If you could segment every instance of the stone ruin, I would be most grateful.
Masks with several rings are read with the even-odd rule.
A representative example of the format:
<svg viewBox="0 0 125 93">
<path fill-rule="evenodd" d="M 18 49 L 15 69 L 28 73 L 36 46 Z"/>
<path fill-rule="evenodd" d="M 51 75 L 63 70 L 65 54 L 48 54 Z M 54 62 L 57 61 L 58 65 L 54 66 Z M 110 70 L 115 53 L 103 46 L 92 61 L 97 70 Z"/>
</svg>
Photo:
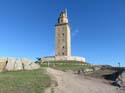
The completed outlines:
<svg viewBox="0 0 125 93">
<path fill-rule="evenodd" d="M 40 66 L 32 61 L 32 60 L 27 59 L 23 58 L 18 59 L 16 58 L 0 58 L 0 72 L 5 71 L 12 71 L 25 70 L 32 70 L 40 68 Z"/>
</svg>

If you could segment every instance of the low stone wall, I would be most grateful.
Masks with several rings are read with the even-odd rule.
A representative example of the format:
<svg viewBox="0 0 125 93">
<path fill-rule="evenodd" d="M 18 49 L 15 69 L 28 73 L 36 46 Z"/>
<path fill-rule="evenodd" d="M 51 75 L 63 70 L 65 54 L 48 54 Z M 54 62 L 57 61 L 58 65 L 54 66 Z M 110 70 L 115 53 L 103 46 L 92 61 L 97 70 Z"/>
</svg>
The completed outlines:
<svg viewBox="0 0 125 93">
<path fill-rule="evenodd" d="M 19 59 L 15 58 L 0 58 L 0 71 L 12 71 L 25 70 L 31 70 L 40 68 L 40 66 L 32 61 L 32 60 L 27 59 L 23 58 Z"/>
<path fill-rule="evenodd" d="M 74 61 L 85 62 L 85 58 L 76 56 L 55 56 L 51 57 L 47 57 L 41 58 L 41 62 L 45 62 L 58 61 Z"/>
</svg>

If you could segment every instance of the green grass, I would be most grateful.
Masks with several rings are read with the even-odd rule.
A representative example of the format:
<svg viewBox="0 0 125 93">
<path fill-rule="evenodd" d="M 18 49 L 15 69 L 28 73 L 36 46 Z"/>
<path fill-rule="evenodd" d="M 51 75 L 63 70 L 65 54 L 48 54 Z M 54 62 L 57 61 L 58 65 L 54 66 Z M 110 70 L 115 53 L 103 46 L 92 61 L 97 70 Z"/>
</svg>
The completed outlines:
<svg viewBox="0 0 125 93">
<path fill-rule="evenodd" d="M 91 68 L 91 66 L 86 63 L 74 62 L 50 62 L 49 65 L 49 67 L 53 67 L 52 68 L 64 71 L 69 70 L 75 70 L 73 71 L 78 70 L 82 69 L 83 70 L 87 68 Z M 48 67 L 48 64 L 46 63 L 41 64 L 42 67 Z"/>
<path fill-rule="evenodd" d="M 29 71 L 25 71 L 9 72 L 4 72 L 0 73 L 0 93 L 43 93 L 45 88 L 49 87 L 51 83 L 51 81 L 50 77 L 46 74 L 45 75 L 45 70 L 43 69 L 39 69 L 37 70 Z"/>
<path fill-rule="evenodd" d="M 88 68 L 88 66 L 78 65 L 57 65 L 52 68 L 58 69 L 64 71 L 69 70 L 73 70 L 73 71 L 82 69 L 83 70 L 87 68 Z"/>
</svg>

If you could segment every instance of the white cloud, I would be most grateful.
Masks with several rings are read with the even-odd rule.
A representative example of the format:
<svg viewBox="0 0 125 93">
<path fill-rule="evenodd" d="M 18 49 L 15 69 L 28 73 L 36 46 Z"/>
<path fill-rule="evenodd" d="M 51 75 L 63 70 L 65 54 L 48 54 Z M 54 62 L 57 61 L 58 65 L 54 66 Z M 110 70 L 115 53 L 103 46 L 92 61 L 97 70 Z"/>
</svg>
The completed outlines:
<svg viewBox="0 0 125 93">
<path fill-rule="evenodd" d="M 73 37 L 79 34 L 80 31 L 77 29 L 72 33 L 72 37 Z"/>
</svg>

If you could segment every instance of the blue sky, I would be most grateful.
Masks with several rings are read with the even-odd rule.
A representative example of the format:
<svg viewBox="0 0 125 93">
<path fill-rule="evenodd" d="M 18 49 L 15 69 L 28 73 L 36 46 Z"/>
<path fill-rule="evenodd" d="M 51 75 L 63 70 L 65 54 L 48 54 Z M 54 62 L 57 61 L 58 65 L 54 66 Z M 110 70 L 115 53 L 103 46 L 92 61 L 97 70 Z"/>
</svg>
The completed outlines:
<svg viewBox="0 0 125 93">
<path fill-rule="evenodd" d="M 125 65 L 125 0 L 0 0 L 0 57 L 22 57 L 34 59 L 37 57 L 40 57 L 54 55 L 55 41 L 55 30 L 54 26 L 57 22 L 57 18 L 58 18 L 60 12 L 66 8 L 67 8 L 68 12 L 69 22 L 70 22 L 72 37 L 72 55 L 75 56 L 81 56 L 86 58 L 88 62 L 92 63 L 93 64 L 107 64 L 116 66 L 119 61 L 124 67 Z"/>
</svg>

